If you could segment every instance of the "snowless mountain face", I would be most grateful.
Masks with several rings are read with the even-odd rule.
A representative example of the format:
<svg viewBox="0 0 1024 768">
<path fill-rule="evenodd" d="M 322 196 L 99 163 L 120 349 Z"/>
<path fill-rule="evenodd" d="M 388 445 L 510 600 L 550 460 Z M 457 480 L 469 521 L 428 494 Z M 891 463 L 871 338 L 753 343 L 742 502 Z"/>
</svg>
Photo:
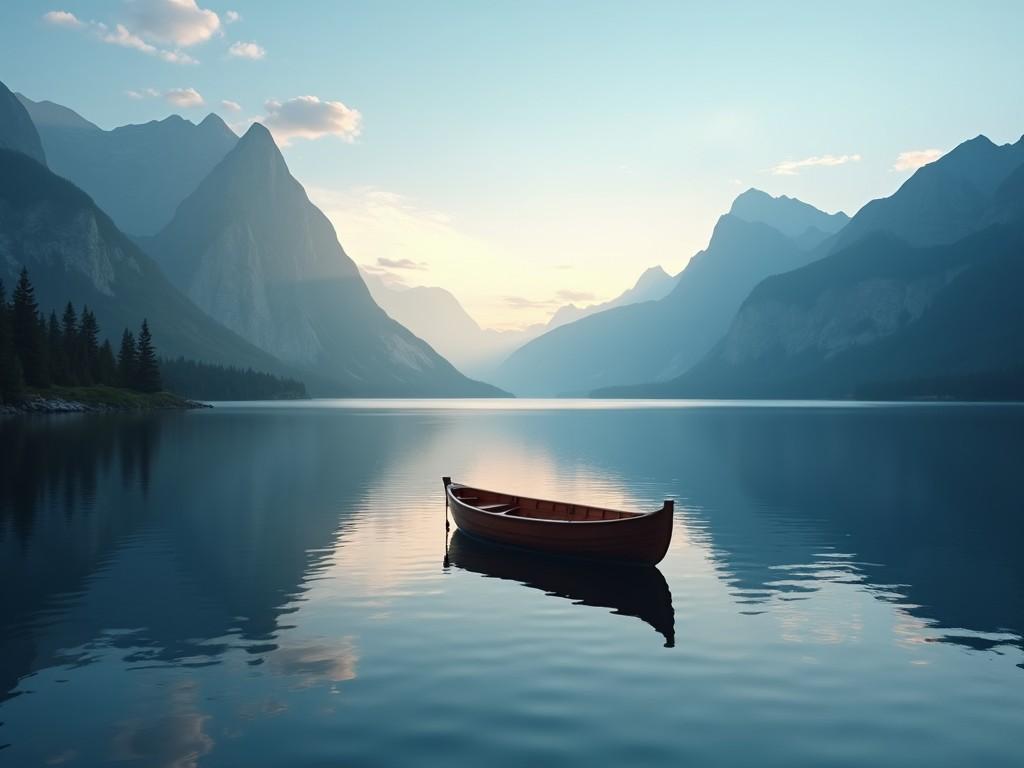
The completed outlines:
<svg viewBox="0 0 1024 768">
<path fill-rule="evenodd" d="M 4 84 L 0 82 L 0 149 L 7 149 L 20 152 L 44 165 L 48 162 L 37 130 L 31 119 L 16 97 Z"/>
<path fill-rule="evenodd" d="M 586 393 L 604 387 L 670 379 L 687 370 L 710 350 L 729 328 L 729 323 L 752 288 L 764 278 L 802 266 L 816 258 L 815 248 L 807 248 L 803 238 L 809 226 L 822 233 L 821 226 L 837 226 L 842 221 L 791 198 L 772 198 L 758 193 L 756 210 L 743 203 L 741 212 L 758 220 L 750 221 L 730 212 L 719 219 L 707 248 L 694 256 L 673 282 L 672 290 L 661 299 L 609 309 L 552 330 L 520 348 L 501 366 L 493 380 L 500 386 L 516 394 L 546 396 Z M 772 224 L 800 233 L 796 238 L 787 236 Z M 798 213 L 802 221 L 792 224 Z"/>
<path fill-rule="evenodd" d="M 309 200 L 300 184 L 294 179 L 267 129 L 256 123 L 179 207 L 172 221 L 147 245 L 173 283 L 210 315 L 258 347 L 292 365 L 315 372 L 330 382 L 327 386 L 334 394 L 487 396 L 498 393 L 492 388 L 466 378 L 428 345 L 385 314 L 372 299 L 355 266 L 341 248 L 331 223 Z"/>
<path fill-rule="evenodd" d="M 102 333 L 116 344 L 124 328 L 136 329 L 147 317 L 160 354 L 279 373 L 285 371 L 281 363 L 212 320 L 169 283 L 155 263 L 118 229 L 84 192 L 22 153 L 0 149 L 0 279 L 12 287 L 22 266 L 27 268 L 42 310 L 60 312 L 69 299 L 77 307 L 87 304 L 96 314 Z"/>
<path fill-rule="evenodd" d="M 108 213 L 121 230 L 136 236 L 154 235 L 171 220 L 178 205 L 234 146 L 239 139 L 218 116 L 211 114 L 197 125 L 176 115 L 139 125 L 125 125 L 106 132 L 66 107 L 47 101 L 37 102 L 19 94 L 19 98 L 38 130 L 52 170 L 70 180 L 89 194 L 101 209 Z"/>
<path fill-rule="evenodd" d="M 570 304 L 560 307 L 546 324 L 536 324 L 520 330 L 482 329 L 450 292 L 442 288 L 421 286 L 408 287 L 388 284 L 378 275 L 363 273 L 363 277 L 374 299 L 391 317 L 404 325 L 455 364 L 463 372 L 486 381 L 491 380 L 500 364 L 515 350 L 545 332 L 575 320 L 610 308 L 661 298 L 671 290 L 675 280 L 660 267 L 652 267 L 644 272 L 634 286 L 608 302 L 581 307 Z"/>
<path fill-rule="evenodd" d="M 1024 308 L 1018 292 L 1024 277 L 1024 141 L 998 147 L 982 137 L 966 142 L 937 161 L 918 170 L 893 196 L 867 204 L 841 233 L 827 257 L 796 270 L 766 280 L 753 291 L 732 322 L 728 334 L 698 366 L 672 382 L 618 390 L 619 395 L 782 397 L 876 397 L 934 396 L 1019 398 L 1024 395 Z"/>
</svg>

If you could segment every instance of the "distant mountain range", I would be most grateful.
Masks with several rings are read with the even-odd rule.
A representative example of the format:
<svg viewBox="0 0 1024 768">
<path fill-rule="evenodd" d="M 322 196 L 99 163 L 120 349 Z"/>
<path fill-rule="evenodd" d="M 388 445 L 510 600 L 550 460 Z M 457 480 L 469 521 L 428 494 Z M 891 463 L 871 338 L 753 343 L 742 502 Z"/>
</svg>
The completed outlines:
<svg viewBox="0 0 1024 768">
<path fill-rule="evenodd" d="M 171 220 L 178 205 L 234 146 L 238 138 L 218 116 L 211 114 L 197 125 L 176 115 L 139 125 L 128 125 L 105 131 L 68 108 L 46 101 L 37 102 L 17 95 L 39 132 L 51 170 L 68 179 L 89 193 L 121 230 L 132 235 L 153 235 Z"/>
<path fill-rule="evenodd" d="M 620 396 L 744 397 L 904 397 L 1019 398 L 1024 395 L 1024 303 L 1019 298 L 1024 279 L 1024 140 L 1000 147 L 981 136 L 963 144 L 935 162 L 918 170 L 893 196 L 868 203 L 837 236 L 823 259 L 764 281 L 747 297 L 722 341 L 693 369 L 668 382 L 603 390 L 598 394 Z"/>
<path fill-rule="evenodd" d="M 411 330 L 469 375 L 488 381 L 492 380 L 498 367 L 512 351 L 547 331 L 580 318 L 612 308 L 663 297 L 671 290 L 675 280 L 660 267 L 652 267 L 644 272 L 633 287 L 607 302 L 581 307 L 570 304 L 560 307 L 546 324 L 536 324 L 520 330 L 482 329 L 449 291 L 439 287 L 414 286 L 410 287 L 390 285 L 379 276 L 364 272 L 363 277 L 375 301 L 393 318 Z"/>
<path fill-rule="evenodd" d="M 603 387 L 671 378 L 685 371 L 710 350 L 728 328 L 730 321 L 752 288 L 765 277 L 790 270 L 812 261 L 823 238 L 830 236 L 845 224 L 845 215 L 829 215 L 797 200 L 784 197 L 774 198 L 754 189 L 738 197 L 731 211 L 719 219 L 707 248 L 694 256 L 676 279 L 671 291 L 661 299 L 602 311 L 548 332 L 514 352 L 498 370 L 493 380 L 500 386 L 519 395 L 551 396 L 581 394 Z"/>
</svg>

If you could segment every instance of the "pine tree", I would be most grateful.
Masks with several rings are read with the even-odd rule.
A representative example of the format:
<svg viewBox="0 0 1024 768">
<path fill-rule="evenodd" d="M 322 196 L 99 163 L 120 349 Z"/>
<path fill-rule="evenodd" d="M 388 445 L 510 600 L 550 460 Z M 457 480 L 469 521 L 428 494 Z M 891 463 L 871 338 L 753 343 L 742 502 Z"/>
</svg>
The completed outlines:
<svg viewBox="0 0 1024 768">
<path fill-rule="evenodd" d="M 157 392 L 162 388 L 159 367 L 156 355 L 147 321 L 144 318 L 138 338 L 138 362 L 135 380 L 135 388 L 144 392 Z"/>
<path fill-rule="evenodd" d="M 14 343 L 13 330 L 12 308 L 7 302 L 3 283 L 0 279 L 0 403 L 20 393 L 24 386 L 23 376 Z"/>
<path fill-rule="evenodd" d="M 51 311 L 47 332 L 47 347 L 50 371 L 50 377 L 52 382 L 59 385 L 68 385 L 68 367 L 64 349 L 61 327 L 55 313 Z"/>
<path fill-rule="evenodd" d="M 44 362 L 44 337 L 42 333 L 38 305 L 35 299 L 34 290 L 29 279 L 27 270 L 23 266 L 13 297 L 12 320 L 15 350 L 23 371 L 26 383 L 32 386 L 44 386 L 48 377 Z"/>
<path fill-rule="evenodd" d="M 123 333 L 117 364 L 117 371 L 118 385 L 125 388 L 131 388 L 135 386 L 138 355 L 134 335 L 126 328 Z"/>
<path fill-rule="evenodd" d="M 97 379 L 98 383 L 110 386 L 116 386 L 118 377 L 117 366 L 109 340 L 104 340 L 103 344 L 99 347 L 97 370 Z"/>
<path fill-rule="evenodd" d="M 78 384 L 78 319 L 73 306 L 69 300 L 62 316 L 62 355 L 66 368 L 66 379 L 64 383 L 72 386 Z"/>
<path fill-rule="evenodd" d="M 79 377 L 82 382 L 88 384 L 95 383 L 98 379 L 98 357 L 99 351 L 98 336 L 99 330 L 95 316 L 87 306 L 83 306 L 82 314 L 80 319 L 78 335 L 79 355 Z"/>
</svg>

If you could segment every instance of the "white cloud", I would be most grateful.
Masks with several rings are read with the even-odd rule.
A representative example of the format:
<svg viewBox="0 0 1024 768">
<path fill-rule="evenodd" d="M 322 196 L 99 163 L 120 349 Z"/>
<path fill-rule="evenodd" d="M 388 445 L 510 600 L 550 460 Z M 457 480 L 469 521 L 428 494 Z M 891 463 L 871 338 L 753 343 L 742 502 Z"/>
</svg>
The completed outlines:
<svg viewBox="0 0 1024 768">
<path fill-rule="evenodd" d="M 350 143 L 361 133 L 362 115 L 358 110 L 348 107 L 340 101 L 321 101 L 317 96 L 303 96 L 283 102 L 271 100 L 264 103 L 267 114 L 262 121 L 273 134 L 280 146 L 286 146 L 292 138 L 300 138 L 312 140 L 331 135 L 337 136 Z"/>
<path fill-rule="evenodd" d="M 73 13 L 65 11 L 59 10 L 57 11 L 50 11 L 44 14 L 42 18 L 48 23 L 59 26 L 74 27 L 83 27 L 85 23 L 78 19 Z"/>
<path fill-rule="evenodd" d="M 191 88 L 179 88 L 171 89 L 165 92 L 164 97 L 168 102 L 177 107 L 182 108 L 191 108 L 201 106 L 204 102 L 203 98 L 199 92 L 195 89 Z"/>
<path fill-rule="evenodd" d="M 899 153 L 899 154 L 891 170 L 900 172 L 909 171 L 914 171 L 923 166 L 936 160 L 943 155 L 942 150 L 931 148 L 933 149 L 912 150 Z"/>
<path fill-rule="evenodd" d="M 158 90 L 153 88 L 143 88 L 145 89 L 133 90 L 128 90 L 124 92 L 128 97 L 136 100 L 140 100 L 148 98 L 158 97 L 160 94 Z"/>
<path fill-rule="evenodd" d="M 222 100 L 221 103 L 222 107 L 229 111 L 234 112 L 240 112 L 242 109 L 241 105 L 238 102 L 230 100 Z"/>
<path fill-rule="evenodd" d="M 229 47 L 228 52 L 229 56 L 255 60 L 263 59 L 266 54 L 266 50 L 261 46 L 254 42 L 245 42 L 239 41 L 234 43 Z"/>
<path fill-rule="evenodd" d="M 130 32 L 123 24 L 117 24 L 114 32 L 107 32 L 103 35 L 102 40 L 107 43 L 135 49 L 151 55 L 157 53 L 156 47 L 147 43 L 139 37 Z"/>
<path fill-rule="evenodd" d="M 224 13 L 224 22 L 227 24 L 231 24 L 241 20 L 241 15 L 237 11 L 229 10 Z"/>
<path fill-rule="evenodd" d="M 217 14 L 210 10 L 200 8 L 194 0 L 135 0 L 126 5 L 128 25 L 134 32 L 145 39 L 168 45 L 187 47 L 207 41 L 220 30 L 220 20 Z"/>
<path fill-rule="evenodd" d="M 834 167 L 853 162 L 860 162 L 862 158 L 860 154 L 851 154 L 837 155 L 827 154 L 819 156 L 814 156 L 799 160 L 787 160 L 778 164 L 771 169 L 772 175 L 797 175 L 801 169 L 812 167 Z"/>
</svg>

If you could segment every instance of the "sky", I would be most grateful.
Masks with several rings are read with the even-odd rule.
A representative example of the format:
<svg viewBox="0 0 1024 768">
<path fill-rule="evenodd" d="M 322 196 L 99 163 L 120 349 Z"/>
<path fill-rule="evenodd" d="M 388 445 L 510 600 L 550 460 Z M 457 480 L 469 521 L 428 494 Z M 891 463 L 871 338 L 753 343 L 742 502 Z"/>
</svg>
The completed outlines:
<svg viewBox="0 0 1024 768">
<path fill-rule="evenodd" d="M 612 299 L 656 263 L 675 274 L 707 242 L 717 217 L 748 187 L 795 196 L 825 210 L 853 213 L 870 199 L 891 194 L 920 164 L 982 132 L 998 143 L 1016 141 L 1024 131 L 1023 2 L 614 2 L 390 2 L 187 0 L 5 0 L 0 11 L 0 79 L 13 90 L 68 106 L 104 128 L 180 114 L 197 122 L 212 110 L 241 132 L 255 118 L 270 126 L 296 178 L 335 224 L 342 245 L 357 263 L 405 285 L 439 285 L 452 291 L 478 322 L 487 327 L 513 328 L 544 320 L 562 303 Z"/>
</svg>

